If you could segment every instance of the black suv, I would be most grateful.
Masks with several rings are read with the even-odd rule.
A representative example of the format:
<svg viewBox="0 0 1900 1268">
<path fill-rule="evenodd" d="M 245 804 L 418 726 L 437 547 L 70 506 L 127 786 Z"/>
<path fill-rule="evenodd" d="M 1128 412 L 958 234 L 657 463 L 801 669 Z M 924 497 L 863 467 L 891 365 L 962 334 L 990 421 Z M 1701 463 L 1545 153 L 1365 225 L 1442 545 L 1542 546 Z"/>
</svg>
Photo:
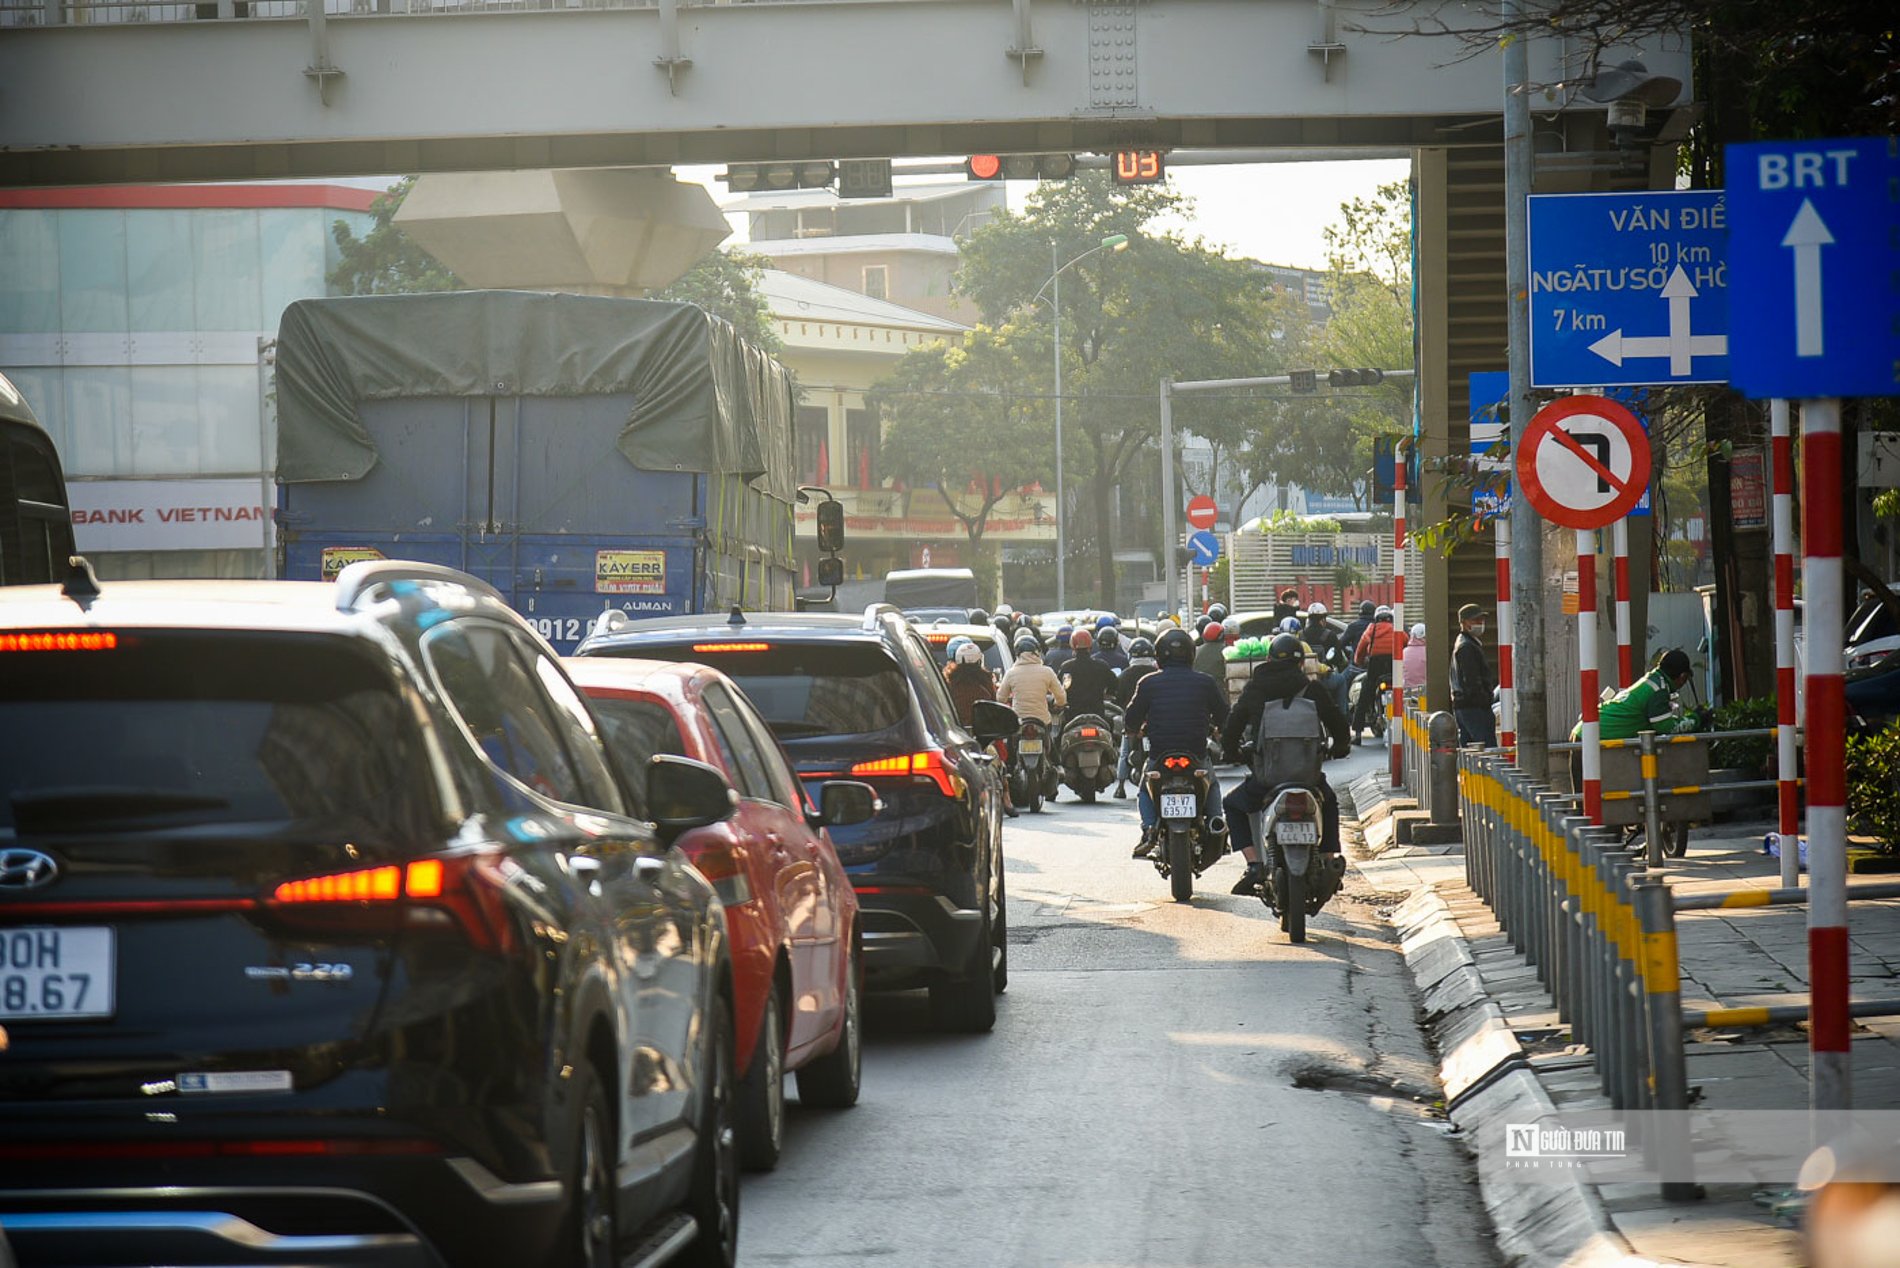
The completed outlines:
<svg viewBox="0 0 1900 1268">
<path fill-rule="evenodd" d="M 1001 846 L 1002 791 L 988 743 L 1015 733 L 1016 718 L 1005 706 L 980 701 L 976 735 L 960 724 L 935 658 L 925 641 L 894 607 L 876 604 L 861 617 L 812 613 L 682 617 L 632 621 L 617 612 L 605 613 L 576 654 L 690 661 L 714 665 L 739 684 L 782 742 L 807 790 L 836 777 L 866 780 L 878 788 L 883 807 L 873 819 L 831 833 L 860 901 L 867 986 L 891 989 L 928 985 L 937 1022 L 949 1029 L 984 1032 L 995 1024 L 995 1000 L 1007 984 L 1007 910 Z"/>
<path fill-rule="evenodd" d="M 549 648 L 484 583 L 446 569 L 384 561 L 350 566 L 335 582 L 96 583 L 79 560 L 66 584 L 0 591 L 0 1018 L 11 1044 L 0 1061 L 0 1221 L 23 1263 L 608 1265 L 640 1251 L 729 1266 L 737 1241 L 730 967 L 724 922 L 710 887 L 667 841 L 732 812 L 733 794 L 716 772 L 681 758 L 657 759 L 643 788 L 623 786 L 604 754 L 593 717 Z"/>
</svg>

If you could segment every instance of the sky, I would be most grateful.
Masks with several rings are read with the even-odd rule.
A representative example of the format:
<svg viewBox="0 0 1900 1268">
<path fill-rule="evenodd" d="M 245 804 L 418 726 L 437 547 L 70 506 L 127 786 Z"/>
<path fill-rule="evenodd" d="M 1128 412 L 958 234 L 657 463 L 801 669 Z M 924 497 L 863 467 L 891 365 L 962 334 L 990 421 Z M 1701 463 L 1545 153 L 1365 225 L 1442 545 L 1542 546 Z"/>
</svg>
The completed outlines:
<svg viewBox="0 0 1900 1268">
<path fill-rule="evenodd" d="M 1408 175 L 1410 164 L 1404 159 L 1170 167 L 1169 183 L 1194 201 L 1192 216 L 1162 227 L 1205 238 L 1210 245 L 1226 247 L 1231 253 L 1276 264 L 1324 270 L 1327 264 L 1323 230 L 1338 220 L 1339 205 Z M 722 183 L 715 179 L 718 167 L 678 168 L 678 177 L 706 184 L 718 201 L 729 198 Z M 1035 186 L 1033 182 L 1008 182 L 1009 206 L 1019 209 Z M 743 217 L 730 217 L 735 225 L 734 243 L 746 239 Z"/>
</svg>

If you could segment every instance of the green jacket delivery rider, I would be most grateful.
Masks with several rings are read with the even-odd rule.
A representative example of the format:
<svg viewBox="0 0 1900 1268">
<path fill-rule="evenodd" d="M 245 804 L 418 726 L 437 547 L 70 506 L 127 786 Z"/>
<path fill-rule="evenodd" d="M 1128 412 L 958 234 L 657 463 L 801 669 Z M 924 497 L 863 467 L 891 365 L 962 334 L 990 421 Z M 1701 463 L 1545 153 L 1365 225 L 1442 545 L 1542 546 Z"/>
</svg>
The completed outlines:
<svg viewBox="0 0 1900 1268">
<path fill-rule="evenodd" d="M 1663 655 L 1657 665 L 1636 682 L 1599 706 L 1600 736 L 1604 741 L 1634 738 L 1646 729 L 1667 735 L 1694 730 L 1697 719 L 1693 713 L 1671 721 L 1672 695 L 1686 684 L 1692 672 L 1689 656 L 1679 649 L 1671 649 Z M 1580 719 L 1571 733 L 1571 740 L 1579 740 L 1582 734 Z"/>
</svg>

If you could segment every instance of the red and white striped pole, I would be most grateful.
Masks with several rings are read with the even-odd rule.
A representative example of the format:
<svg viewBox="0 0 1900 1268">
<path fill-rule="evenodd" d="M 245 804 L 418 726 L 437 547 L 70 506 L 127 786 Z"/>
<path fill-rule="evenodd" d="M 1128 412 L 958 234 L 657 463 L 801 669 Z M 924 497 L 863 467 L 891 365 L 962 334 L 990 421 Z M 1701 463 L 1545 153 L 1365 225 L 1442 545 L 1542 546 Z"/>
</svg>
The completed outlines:
<svg viewBox="0 0 1900 1268">
<path fill-rule="evenodd" d="M 1772 523 L 1774 556 L 1777 717 L 1778 825 L 1780 841 L 1780 882 L 1785 889 L 1799 886 L 1799 853 L 1800 809 L 1796 777 L 1797 761 L 1796 671 L 1794 647 L 1793 467 L 1789 401 L 1771 400 Z"/>
<path fill-rule="evenodd" d="M 1591 823 L 1601 823 L 1601 766 L 1597 624 L 1598 601 L 1596 566 L 1596 543 L 1594 530 L 1578 530 L 1576 536 L 1578 579 L 1578 622 L 1581 712 L 1581 754 L 1583 813 Z"/>
<path fill-rule="evenodd" d="M 1629 580 L 1629 532 L 1628 517 L 1615 520 L 1612 532 L 1613 589 L 1617 646 L 1617 673 L 1616 684 L 1619 690 L 1630 686 L 1634 681 L 1632 658 L 1632 621 Z"/>
<path fill-rule="evenodd" d="M 1496 552 L 1497 674 L 1500 702 L 1500 746 L 1508 750 L 1515 749 L 1515 700 L 1513 660 L 1514 622 L 1511 595 L 1511 525 L 1509 511 L 1505 507 L 1493 521 L 1494 543 Z"/>
<path fill-rule="evenodd" d="M 1808 791 L 1811 1108 L 1817 1111 L 1851 1109 L 1848 916 L 1846 893 L 1844 734 L 1845 724 L 1842 573 L 1840 401 L 1836 397 L 1802 401 L 1803 446 L 1802 531 L 1806 640 L 1807 787 Z"/>
<path fill-rule="evenodd" d="M 1398 635 L 1393 641 L 1396 650 L 1408 626 L 1404 623 L 1406 524 L 1407 443 L 1402 441 L 1394 446 L 1394 584 L 1392 610 L 1393 629 Z M 1400 788 L 1403 782 L 1403 760 L 1402 729 L 1404 715 L 1403 652 L 1396 651 L 1393 660 L 1389 718 L 1387 732 L 1391 788 Z"/>
</svg>

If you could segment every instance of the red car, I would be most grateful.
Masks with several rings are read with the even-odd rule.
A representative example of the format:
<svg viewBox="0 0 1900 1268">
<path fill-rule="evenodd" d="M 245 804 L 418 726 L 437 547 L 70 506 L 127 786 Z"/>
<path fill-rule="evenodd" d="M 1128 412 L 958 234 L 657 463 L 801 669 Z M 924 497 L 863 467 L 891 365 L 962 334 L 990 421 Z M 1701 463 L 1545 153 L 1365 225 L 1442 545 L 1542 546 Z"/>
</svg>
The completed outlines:
<svg viewBox="0 0 1900 1268">
<path fill-rule="evenodd" d="M 737 814 L 719 823 L 687 833 L 677 843 L 716 890 L 724 905 L 732 949 L 738 1067 L 746 1072 L 741 1100 L 741 1148 L 748 1167 L 763 1171 L 776 1165 L 784 1140 L 784 1073 L 794 1072 L 800 1101 L 807 1106 L 848 1107 L 859 1098 L 861 1050 L 861 944 L 857 898 L 822 825 L 859 822 L 876 812 L 876 794 L 865 784 L 835 780 L 821 788 L 823 812 L 813 808 L 770 730 L 741 690 L 722 673 L 706 666 L 620 658 L 567 658 L 563 665 L 595 709 L 607 747 L 630 776 L 639 774 L 656 753 L 704 761 L 725 775 L 740 797 Z M 644 789 L 643 778 L 628 778 L 629 789 Z"/>
</svg>

